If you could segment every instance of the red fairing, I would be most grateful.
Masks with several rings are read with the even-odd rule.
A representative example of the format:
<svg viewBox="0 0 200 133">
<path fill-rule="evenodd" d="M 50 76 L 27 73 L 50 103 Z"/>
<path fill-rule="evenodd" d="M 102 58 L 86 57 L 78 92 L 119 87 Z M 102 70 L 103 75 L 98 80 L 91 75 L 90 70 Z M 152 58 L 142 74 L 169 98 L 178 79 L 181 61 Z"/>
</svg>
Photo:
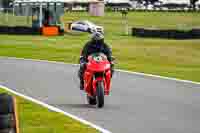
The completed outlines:
<svg viewBox="0 0 200 133">
<path fill-rule="evenodd" d="M 106 57 L 98 58 L 97 56 L 97 58 L 90 56 L 88 58 L 88 62 L 86 66 L 86 69 L 84 75 L 84 89 L 89 96 L 95 96 L 96 94 L 96 89 L 97 81 L 103 81 L 104 87 L 104 89 L 105 95 L 109 95 L 111 84 L 111 74 L 110 67 L 111 67 L 110 63 L 107 59 Z M 97 73 L 99 74 L 96 78 L 95 75 Z"/>
<path fill-rule="evenodd" d="M 101 77 L 99 77 L 94 80 L 93 81 L 93 85 L 92 83 L 94 95 L 96 92 L 97 86 L 96 88 L 97 81 L 102 81 L 104 79 Z"/>
<path fill-rule="evenodd" d="M 106 85 L 105 90 L 105 95 L 109 95 L 110 90 L 111 86 L 111 70 L 108 70 L 106 73 L 106 77 L 105 84 L 106 82 L 105 87 Z"/>
<path fill-rule="evenodd" d="M 93 57 L 88 57 L 88 61 L 89 61 L 87 65 L 87 69 L 94 72 L 103 72 L 110 69 L 110 62 L 107 60 L 103 60 L 99 62 L 96 62 L 96 61 L 91 58 Z"/>
<path fill-rule="evenodd" d="M 93 95 L 93 91 L 91 90 L 92 82 L 93 73 L 87 70 L 86 70 L 84 74 L 84 88 L 87 93 L 88 91 L 88 93 L 91 97 Z"/>
</svg>

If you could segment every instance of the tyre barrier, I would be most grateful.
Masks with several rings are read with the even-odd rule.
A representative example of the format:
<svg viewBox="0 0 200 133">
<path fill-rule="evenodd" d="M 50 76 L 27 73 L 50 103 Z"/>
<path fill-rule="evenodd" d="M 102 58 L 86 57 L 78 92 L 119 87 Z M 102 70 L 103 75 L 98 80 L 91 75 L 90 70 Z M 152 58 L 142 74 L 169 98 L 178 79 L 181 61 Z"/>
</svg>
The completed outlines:
<svg viewBox="0 0 200 133">
<path fill-rule="evenodd" d="M 18 26 L 14 27 L 4 26 L 0 26 L 0 34 L 16 35 L 39 35 L 40 33 L 40 29 L 30 27 Z"/>
<path fill-rule="evenodd" d="M 19 126 L 18 119 L 17 115 L 16 102 L 15 98 L 14 98 L 11 96 L 7 94 L 3 93 L 4 94 L 0 94 L 0 133 L 19 133 Z"/>
<path fill-rule="evenodd" d="M 182 30 L 175 30 L 171 29 L 169 30 L 153 29 L 137 28 L 132 28 L 132 36 L 140 37 L 155 38 L 159 38 L 176 39 L 200 39 L 200 29 L 194 29 L 186 31 Z"/>
</svg>

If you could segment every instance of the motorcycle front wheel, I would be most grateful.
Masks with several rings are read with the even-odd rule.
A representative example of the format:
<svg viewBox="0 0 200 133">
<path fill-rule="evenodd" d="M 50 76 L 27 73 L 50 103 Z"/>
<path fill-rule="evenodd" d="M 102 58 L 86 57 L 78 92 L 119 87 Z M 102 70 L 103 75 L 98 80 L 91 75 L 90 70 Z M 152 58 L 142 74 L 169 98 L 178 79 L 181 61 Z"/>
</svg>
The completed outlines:
<svg viewBox="0 0 200 133">
<path fill-rule="evenodd" d="M 98 108 L 102 108 L 104 105 L 104 86 L 103 81 L 98 81 L 97 84 L 96 96 L 97 102 L 97 106 Z"/>
</svg>

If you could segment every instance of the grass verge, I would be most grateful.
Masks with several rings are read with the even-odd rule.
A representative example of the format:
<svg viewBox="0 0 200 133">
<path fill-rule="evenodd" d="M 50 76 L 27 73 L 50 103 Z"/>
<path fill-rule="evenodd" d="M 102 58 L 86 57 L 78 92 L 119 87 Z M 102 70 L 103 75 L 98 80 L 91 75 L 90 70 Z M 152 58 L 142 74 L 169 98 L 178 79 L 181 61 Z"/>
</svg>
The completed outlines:
<svg viewBox="0 0 200 133">
<path fill-rule="evenodd" d="M 20 97 L 16 96 L 17 100 L 18 111 L 19 115 L 20 133 L 66 133 L 97 133 L 99 132 L 92 128 L 82 124 L 81 123 L 74 120 L 59 113 L 51 111 L 41 106 L 26 100 Z M 0 93 L 9 93 L 4 90 L 5 89 L 0 88 Z"/>
</svg>

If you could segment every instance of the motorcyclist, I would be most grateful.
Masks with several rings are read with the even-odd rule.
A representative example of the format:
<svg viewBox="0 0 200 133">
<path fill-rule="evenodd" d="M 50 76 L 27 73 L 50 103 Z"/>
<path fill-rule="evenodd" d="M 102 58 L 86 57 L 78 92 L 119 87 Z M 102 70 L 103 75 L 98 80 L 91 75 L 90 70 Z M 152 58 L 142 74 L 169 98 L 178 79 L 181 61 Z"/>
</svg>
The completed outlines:
<svg viewBox="0 0 200 133">
<path fill-rule="evenodd" d="M 84 83 L 83 76 L 85 69 L 87 61 L 88 56 L 94 53 L 104 53 L 107 57 L 108 60 L 111 64 L 111 75 L 113 75 L 114 71 L 114 63 L 112 61 L 112 53 L 111 49 L 104 41 L 104 36 L 102 32 L 93 32 L 92 35 L 92 37 L 90 41 L 85 44 L 81 53 L 80 60 L 79 79 L 80 77 L 80 89 L 83 90 L 84 88 Z"/>
</svg>

